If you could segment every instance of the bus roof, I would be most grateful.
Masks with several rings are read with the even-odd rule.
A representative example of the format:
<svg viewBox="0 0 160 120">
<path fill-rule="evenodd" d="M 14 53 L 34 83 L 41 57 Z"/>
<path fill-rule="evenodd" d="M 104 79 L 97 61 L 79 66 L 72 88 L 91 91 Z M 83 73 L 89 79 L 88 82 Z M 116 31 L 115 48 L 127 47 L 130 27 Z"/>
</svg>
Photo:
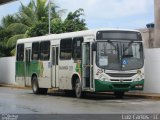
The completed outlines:
<svg viewBox="0 0 160 120">
<path fill-rule="evenodd" d="M 57 34 L 53 34 L 42 36 L 27 38 L 17 40 L 17 44 L 21 43 L 34 42 L 39 41 L 54 40 L 64 38 L 83 36 L 96 35 L 97 31 L 126 31 L 139 32 L 138 30 L 122 29 L 105 28 L 104 28 L 100 28 L 102 29 L 96 29 L 88 30 L 80 31 L 72 32 Z"/>
</svg>

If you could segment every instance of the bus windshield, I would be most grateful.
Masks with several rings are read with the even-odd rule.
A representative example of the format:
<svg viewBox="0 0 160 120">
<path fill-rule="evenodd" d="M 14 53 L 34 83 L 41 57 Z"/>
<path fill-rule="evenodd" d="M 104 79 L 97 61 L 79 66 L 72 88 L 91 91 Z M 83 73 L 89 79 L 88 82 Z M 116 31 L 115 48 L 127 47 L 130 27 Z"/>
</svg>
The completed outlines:
<svg viewBox="0 0 160 120">
<path fill-rule="evenodd" d="M 122 71 L 128 70 L 132 70 L 139 69 L 143 67 L 144 60 L 143 59 L 143 50 L 142 43 L 140 42 L 127 41 L 123 42 L 115 41 L 106 41 L 102 42 L 97 42 L 97 65 L 101 68 L 107 69 L 110 70 L 120 70 L 118 71 L 124 70 Z"/>
</svg>

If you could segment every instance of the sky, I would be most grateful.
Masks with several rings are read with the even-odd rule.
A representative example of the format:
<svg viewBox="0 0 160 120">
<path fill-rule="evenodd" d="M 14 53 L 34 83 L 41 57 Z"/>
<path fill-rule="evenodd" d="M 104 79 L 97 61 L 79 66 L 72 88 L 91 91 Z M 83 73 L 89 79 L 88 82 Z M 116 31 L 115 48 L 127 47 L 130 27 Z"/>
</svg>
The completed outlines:
<svg viewBox="0 0 160 120">
<path fill-rule="evenodd" d="M 87 21 L 85 21 L 89 29 L 102 28 L 120 28 L 133 29 L 137 29 L 146 27 L 146 24 L 154 22 L 154 0 L 53 0 L 60 9 L 66 9 L 66 14 L 62 17 L 65 18 L 67 14 L 67 13 L 72 11 L 73 12 L 79 8 L 83 8 L 84 10 L 84 14 L 83 18 Z M 0 20 L 5 16 L 9 14 L 13 14 L 17 12 L 18 12 L 20 6 L 20 1 L 25 4 L 29 3 L 30 0 L 21 0 L 16 2 L 12 2 L 8 4 L 2 5 L 0 7 Z"/>
</svg>

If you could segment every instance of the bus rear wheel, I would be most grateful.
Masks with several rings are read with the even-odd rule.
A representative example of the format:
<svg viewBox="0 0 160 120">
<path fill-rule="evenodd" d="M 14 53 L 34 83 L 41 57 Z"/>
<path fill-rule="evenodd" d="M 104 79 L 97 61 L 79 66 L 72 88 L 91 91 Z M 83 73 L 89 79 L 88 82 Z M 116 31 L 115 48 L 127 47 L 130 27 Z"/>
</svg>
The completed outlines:
<svg viewBox="0 0 160 120">
<path fill-rule="evenodd" d="M 84 93 L 83 95 L 80 79 L 79 81 L 79 77 L 76 81 L 75 86 L 75 95 L 78 99 L 79 98 L 83 97 Z"/>
<path fill-rule="evenodd" d="M 34 76 L 31 83 L 32 85 L 32 90 L 34 94 L 47 94 L 48 89 L 46 88 L 39 88 L 38 81 L 36 76 Z"/>
</svg>

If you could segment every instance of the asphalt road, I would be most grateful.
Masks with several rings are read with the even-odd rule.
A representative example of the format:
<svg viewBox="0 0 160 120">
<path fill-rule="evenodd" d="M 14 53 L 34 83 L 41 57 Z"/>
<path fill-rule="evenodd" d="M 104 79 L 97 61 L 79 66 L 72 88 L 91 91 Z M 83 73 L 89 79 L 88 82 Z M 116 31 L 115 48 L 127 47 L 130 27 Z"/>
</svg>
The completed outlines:
<svg viewBox="0 0 160 120">
<path fill-rule="evenodd" d="M 88 95 L 86 98 L 82 99 L 75 98 L 71 96 L 66 96 L 65 94 L 61 93 L 56 93 L 45 95 L 36 95 L 32 93 L 32 90 L 23 89 L 19 89 L 6 87 L 0 87 L 0 113 L 14 113 L 19 114 L 23 113 L 32 114 L 36 113 L 45 114 L 98 114 L 123 113 L 156 113 L 160 112 L 160 101 L 158 100 L 145 99 L 129 97 L 125 97 L 122 99 L 116 99 L 114 96 L 110 95 Z"/>
<path fill-rule="evenodd" d="M 137 114 L 160 113 L 160 102 L 159 100 L 149 99 L 145 99 L 133 97 L 125 97 L 122 99 L 116 99 L 114 96 L 110 95 L 88 95 L 86 98 L 82 99 L 75 98 L 71 96 L 67 96 L 63 93 L 51 93 L 47 95 L 36 95 L 32 93 L 32 90 L 25 89 L 21 89 L 6 87 L 0 87 L 0 114 L 9 114 L 7 113 L 16 114 L 131 114 L 129 113 L 136 114 Z"/>
</svg>

